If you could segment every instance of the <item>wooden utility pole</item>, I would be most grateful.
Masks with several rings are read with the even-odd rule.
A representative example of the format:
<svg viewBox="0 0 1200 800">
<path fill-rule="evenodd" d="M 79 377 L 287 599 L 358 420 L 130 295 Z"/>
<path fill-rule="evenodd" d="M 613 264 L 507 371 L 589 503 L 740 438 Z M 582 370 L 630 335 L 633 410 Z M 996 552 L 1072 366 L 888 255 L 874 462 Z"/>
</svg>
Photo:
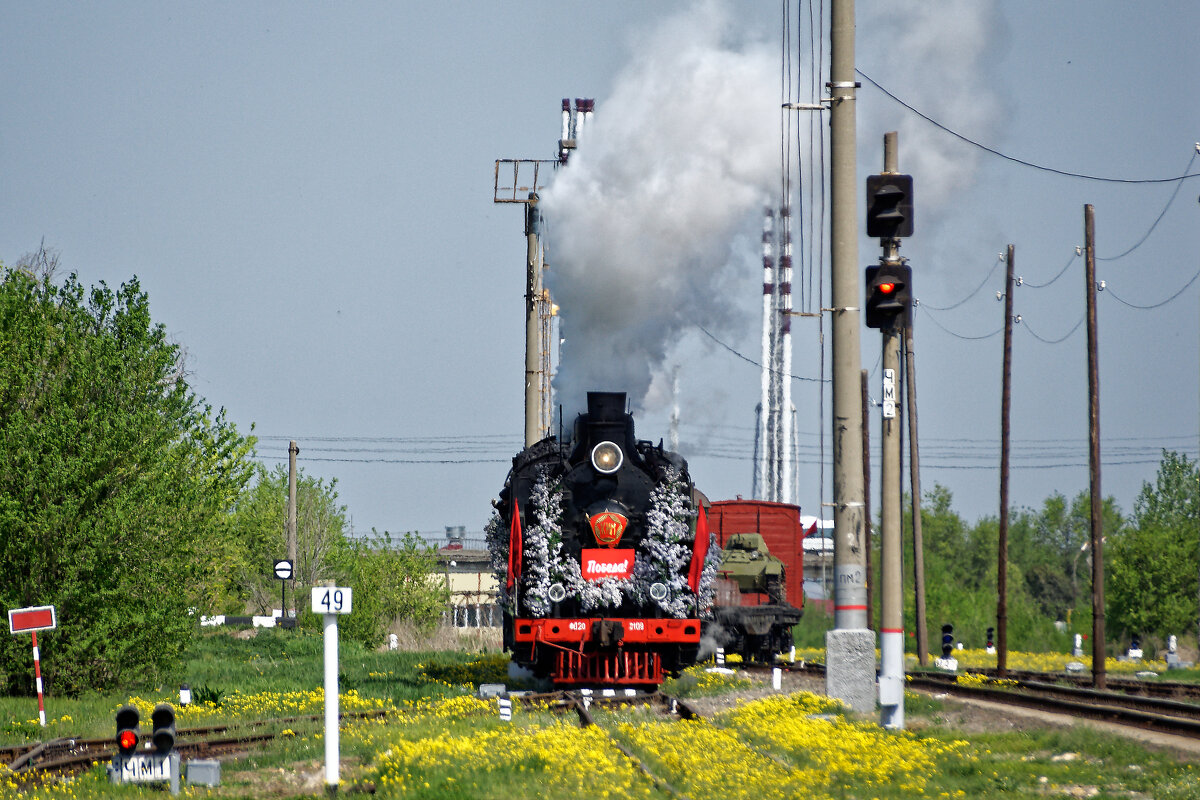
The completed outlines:
<svg viewBox="0 0 1200 800">
<path fill-rule="evenodd" d="M 863 462 L 864 516 L 866 531 L 865 559 L 867 580 L 867 610 L 866 627 L 871 630 L 875 629 L 873 622 L 875 575 L 873 564 L 873 530 L 871 506 L 870 471 L 869 400 L 869 372 L 864 369 L 861 373 L 861 389 L 863 444 L 862 456 Z"/>
<path fill-rule="evenodd" d="M 921 508 L 921 488 L 919 470 L 919 455 L 917 417 L 915 362 L 913 343 L 913 316 L 911 312 L 905 332 L 905 366 L 906 406 L 909 431 L 911 499 L 914 554 L 913 558 L 917 648 L 919 664 L 923 667 L 928 666 L 929 655 L 926 607 Z"/>
<path fill-rule="evenodd" d="M 295 577 L 298 571 L 297 553 L 297 458 L 299 451 L 296 441 L 291 440 L 289 444 L 289 483 L 287 521 L 287 540 L 288 558 L 292 563 L 292 618 L 297 617 L 297 608 L 295 588 Z"/>
<path fill-rule="evenodd" d="M 1084 206 L 1085 238 L 1086 313 L 1087 325 L 1089 408 L 1090 521 L 1092 556 L 1093 631 L 1092 635 L 1093 665 L 1093 688 L 1106 689 L 1106 665 L 1103 545 L 1102 514 L 1098 353 L 1098 337 L 1096 303 L 1094 208 L 1088 203 Z"/>
<path fill-rule="evenodd" d="M 999 512 L 998 561 L 997 585 L 998 589 L 997 622 L 997 677 L 1004 678 L 1007 674 L 1007 579 L 1009 502 L 1011 378 L 1014 274 L 1014 247 L 1011 243 L 1007 249 L 1006 260 L 1007 264 L 1004 297 L 1004 330 L 1001 423 L 1000 506 Z"/>
</svg>

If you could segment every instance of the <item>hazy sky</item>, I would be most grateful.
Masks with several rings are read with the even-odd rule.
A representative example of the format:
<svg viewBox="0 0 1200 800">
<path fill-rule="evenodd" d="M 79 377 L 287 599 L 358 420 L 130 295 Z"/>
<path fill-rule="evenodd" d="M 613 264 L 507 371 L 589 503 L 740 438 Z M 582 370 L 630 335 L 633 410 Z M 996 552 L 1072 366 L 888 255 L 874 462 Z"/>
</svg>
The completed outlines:
<svg viewBox="0 0 1200 800">
<path fill-rule="evenodd" d="M 750 494 L 757 367 L 761 324 L 758 238 L 762 202 L 778 203 L 782 40 L 781 4 L 661 2 L 44 4 L 0 1 L 0 260 L 9 265 L 44 241 L 86 283 L 140 278 L 156 318 L 188 352 L 194 390 L 258 437 L 264 462 L 286 461 L 287 439 L 298 439 L 305 471 L 336 479 L 356 530 L 481 529 L 523 435 L 524 239 L 520 206 L 493 204 L 494 159 L 554 157 L 562 97 L 596 98 L 596 134 L 562 175 L 554 232 L 569 365 L 572 331 L 616 275 L 669 287 L 670 325 L 648 321 L 640 290 L 610 309 L 640 339 L 665 335 L 649 363 L 679 369 L 682 448 L 697 484 L 712 500 Z M 997 512 L 1003 268 L 996 257 L 1012 242 L 1022 283 L 1015 295 L 1012 504 L 1036 507 L 1052 491 L 1072 496 L 1087 487 L 1087 396 L 1082 245 L 1084 203 L 1096 206 L 1099 301 L 1104 488 L 1127 512 L 1165 447 L 1197 456 L 1200 438 L 1200 279 L 1167 303 L 1200 272 L 1200 181 L 1137 183 L 1200 172 L 1200 57 L 1194 44 L 1200 9 L 1194 2 L 909 2 L 858 2 L 859 178 L 882 169 L 882 134 L 900 131 L 900 167 L 916 179 L 917 231 L 902 247 L 914 270 L 923 487 L 944 484 L 968 519 Z M 813 310 L 829 303 L 819 158 L 793 176 L 794 206 L 807 216 L 798 245 L 797 305 Z M 831 499 L 829 419 L 812 379 L 793 382 L 801 444 L 800 503 L 810 513 Z M 827 27 L 828 8 L 804 2 L 792 30 L 793 94 L 814 85 L 809 29 Z M 821 377 L 819 323 L 795 320 L 795 376 Z M 655 441 L 668 433 L 661 384 L 653 383 L 637 433 Z M 617 202 L 590 202 L 588 179 L 623 171 Z M 878 398 L 879 335 L 863 329 L 863 362 Z M 876 88 L 868 78 L 940 124 L 1011 159 L 957 140 Z M 791 122 L 805 152 L 825 121 L 798 114 Z M 637 238 L 607 225 L 623 212 L 639 224 Z M 862 266 L 878 259 L 878 244 L 861 239 Z M 1075 178 L 1040 168 L 1132 182 Z"/>
</svg>

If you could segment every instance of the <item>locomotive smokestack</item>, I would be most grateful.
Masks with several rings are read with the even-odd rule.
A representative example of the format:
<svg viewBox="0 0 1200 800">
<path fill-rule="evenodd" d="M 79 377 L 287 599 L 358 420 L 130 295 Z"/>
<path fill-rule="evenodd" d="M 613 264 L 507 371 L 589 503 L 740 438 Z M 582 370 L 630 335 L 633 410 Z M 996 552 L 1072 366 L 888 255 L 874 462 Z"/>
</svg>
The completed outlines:
<svg viewBox="0 0 1200 800">
<path fill-rule="evenodd" d="M 626 392 L 588 392 L 587 397 L 589 421 L 594 422 L 616 422 L 623 421 L 625 417 L 626 399 Z"/>
</svg>

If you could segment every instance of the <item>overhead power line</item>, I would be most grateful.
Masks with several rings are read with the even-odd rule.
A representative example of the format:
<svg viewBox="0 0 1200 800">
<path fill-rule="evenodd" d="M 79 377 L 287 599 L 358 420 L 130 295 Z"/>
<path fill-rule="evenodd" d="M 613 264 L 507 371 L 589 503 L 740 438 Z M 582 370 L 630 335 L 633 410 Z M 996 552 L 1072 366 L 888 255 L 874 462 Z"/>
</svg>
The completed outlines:
<svg viewBox="0 0 1200 800">
<path fill-rule="evenodd" d="M 1060 338 L 1056 339 L 1049 339 L 1040 335 L 1030 328 L 1027 321 L 1023 320 L 1024 324 L 1023 327 L 1036 339 L 1044 343 L 1052 345 L 1063 342 L 1078 330 L 1085 320 L 1085 316 L 1081 316 L 1079 320 L 1067 333 Z"/>
<path fill-rule="evenodd" d="M 856 69 L 857 74 L 892 100 L 936 127 L 966 143 L 1005 160 L 1038 170 L 1062 176 L 1107 183 L 1128 184 L 1157 184 L 1177 182 L 1196 177 L 1200 177 L 1200 173 L 1185 173 L 1178 176 L 1163 178 L 1130 179 L 1091 175 L 1069 171 L 1038 164 L 1009 155 L 971 139 L 941 123 L 902 100 L 865 73 Z"/>
<path fill-rule="evenodd" d="M 758 362 L 744 355 L 719 339 L 697 322 L 696 327 L 706 336 L 736 357 L 761 369 L 762 365 Z M 784 376 L 796 380 L 821 383 L 827 383 L 829 379 L 815 378 L 788 374 Z M 777 370 L 768 368 L 770 372 L 778 374 Z"/>
<path fill-rule="evenodd" d="M 1135 251 L 1148 239 L 1177 197 L 1182 186 L 1182 181 L 1178 181 L 1170 197 L 1160 213 L 1143 236 L 1133 245 L 1123 252 L 1115 256 L 1108 257 L 1096 256 L 1096 261 L 1114 261 L 1124 257 Z M 1185 175 L 1194 162 L 1198 153 L 1198 149 L 1194 149 L 1184 170 Z"/>
<path fill-rule="evenodd" d="M 1158 308 L 1167 304 L 1181 296 L 1200 276 L 1200 270 L 1198 270 L 1186 284 L 1176 292 L 1164 300 L 1157 303 L 1146 305 L 1140 305 L 1129 302 L 1121 298 L 1113 292 L 1111 287 L 1106 285 L 1105 289 L 1105 293 L 1110 295 L 1119 302 L 1131 308 L 1142 310 L 1149 310 Z"/>
<path fill-rule="evenodd" d="M 917 305 L 918 308 L 925 310 L 925 314 L 935 325 L 948 334 L 959 339 L 971 341 L 976 341 L 990 338 L 1002 332 L 1003 330 L 1003 324 L 993 332 L 987 334 L 976 336 L 964 335 L 951 330 L 939 322 L 934 315 L 927 310 L 925 304 Z"/>
<path fill-rule="evenodd" d="M 1020 285 L 1032 288 L 1045 288 L 1056 282 L 1060 278 L 1061 278 L 1080 255 L 1077 251 L 1072 253 L 1071 257 L 1061 270 L 1050 280 L 1044 283 L 1039 284 L 1030 282 L 1023 279 Z"/>
</svg>

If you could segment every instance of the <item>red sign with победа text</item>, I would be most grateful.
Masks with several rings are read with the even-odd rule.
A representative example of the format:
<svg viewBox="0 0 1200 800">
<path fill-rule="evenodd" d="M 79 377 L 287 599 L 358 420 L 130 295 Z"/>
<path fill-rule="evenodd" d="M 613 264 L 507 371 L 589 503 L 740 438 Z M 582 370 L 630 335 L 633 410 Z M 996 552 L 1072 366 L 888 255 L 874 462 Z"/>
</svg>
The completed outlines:
<svg viewBox="0 0 1200 800">
<path fill-rule="evenodd" d="M 595 581 L 607 578 L 621 579 L 631 577 L 633 568 L 635 551 L 631 549 L 583 549 L 581 553 L 582 559 L 582 577 L 586 580 Z"/>
</svg>

